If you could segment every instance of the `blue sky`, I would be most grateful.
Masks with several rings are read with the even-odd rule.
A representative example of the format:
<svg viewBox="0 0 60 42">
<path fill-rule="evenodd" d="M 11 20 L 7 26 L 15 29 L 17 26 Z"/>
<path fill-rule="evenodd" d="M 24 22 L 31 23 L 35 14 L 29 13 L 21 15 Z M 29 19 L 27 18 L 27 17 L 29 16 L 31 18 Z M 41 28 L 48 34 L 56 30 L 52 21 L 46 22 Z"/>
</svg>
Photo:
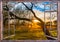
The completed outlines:
<svg viewBox="0 0 60 42">
<path fill-rule="evenodd" d="M 45 10 L 50 10 L 51 7 L 50 6 L 46 6 L 44 7 L 44 4 L 48 5 L 48 4 L 51 4 L 52 3 L 53 4 L 53 2 L 39 2 L 38 3 L 34 5 L 33 10 L 38 10 L 38 11 L 44 12 Z M 12 1 L 10 4 L 13 4 L 12 6 L 16 9 L 19 9 L 19 10 L 26 10 L 27 8 L 22 3 L 17 3 L 17 2 L 16 3 L 14 2 L 15 3 L 15 7 L 13 6 L 14 5 Z M 29 8 L 31 8 L 31 3 L 30 2 L 24 2 Z M 56 10 L 57 9 L 57 5 L 55 4 L 52 7 L 52 10 Z"/>
<path fill-rule="evenodd" d="M 54 10 L 57 9 L 57 5 L 52 2 L 37 2 L 37 3 L 34 3 L 33 10 L 38 10 L 38 12 L 40 11 L 41 12 L 41 14 L 43 14 L 43 13 L 45 10 L 50 10 L 51 7 L 48 4 L 51 4 L 53 7 L 52 7 L 52 10 Z M 14 3 L 10 3 L 14 7 L 11 10 L 13 12 L 14 10 L 15 12 L 19 13 L 19 11 L 24 11 L 28 9 L 22 3 L 16 3 L 14 2 Z M 25 5 L 26 5 L 27 7 L 31 8 L 31 2 L 24 2 Z M 44 7 L 44 4 L 46 4 L 47 6 Z M 49 12 L 48 15 L 47 15 L 48 17 L 47 17 L 48 18 L 50 15 L 49 15 Z M 37 16 L 41 18 L 41 15 Z M 45 15 L 42 15 L 42 17 Z M 18 12 L 17 12 L 18 9 Z M 39 14 L 39 13 L 36 13 Z M 56 14 L 56 13 L 53 13 Z M 43 19 L 43 20 L 45 20 Z M 15 4 L 14 3 L 15 3 Z M 52 3 L 52 4 L 51 3 Z M 53 4 L 53 5 L 52 4 Z M 15 5 L 15 6 L 14 6 Z M 53 17 L 52 17 L 53 18 Z M 55 18 L 56 19 L 56 18 Z M 48 20 L 48 19 L 47 20 Z"/>
<path fill-rule="evenodd" d="M 57 5 L 55 4 L 54 3 L 52 7 L 49 5 L 47 5 L 53 3 L 51 2 L 42 2 L 42 3 L 37 5 L 33 7 L 33 10 L 38 10 L 44 12 L 46 10 L 52 10 L 50 9 L 55 10 L 57 9 Z M 46 6 L 43 5 L 46 4 Z"/>
</svg>

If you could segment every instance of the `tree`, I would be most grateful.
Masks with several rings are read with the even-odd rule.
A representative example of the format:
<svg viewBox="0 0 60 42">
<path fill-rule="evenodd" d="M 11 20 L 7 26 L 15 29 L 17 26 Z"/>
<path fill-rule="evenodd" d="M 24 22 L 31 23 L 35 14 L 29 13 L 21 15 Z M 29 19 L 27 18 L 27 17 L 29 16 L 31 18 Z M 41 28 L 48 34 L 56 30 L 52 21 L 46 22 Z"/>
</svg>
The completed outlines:
<svg viewBox="0 0 60 42">
<path fill-rule="evenodd" d="M 51 37 L 48 36 L 52 36 L 51 35 L 45 25 L 44 21 L 43 21 L 39 18 L 37 17 L 35 12 L 31 9 L 33 9 L 33 5 L 34 5 L 31 1 L 31 7 L 28 7 L 24 2 L 20 2 L 30 11 L 31 11 L 35 18 L 41 22 L 41 26 L 43 29 L 43 33 L 44 31 L 45 35 L 49 35 L 45 37 L 47 37 L 47 39 L 55 39 Z M 3 10 L 6 10 L 10 13 L 9 14 L 11 17 L 11 19 L 14 19 L 12 16 L 16 17 L 15 18 L 15 19 L 24 20 L 32 22 L 32 20 L 25 18 L 21 18 L 17 16 L 11 12 L 9 10 L 8 6 L 6 4 L 6 9 Z M 5 18 L 4 21 L 5 24 L 5 21 L 9 18 Z M 44 26 L 45 26 L 45 27 L 44 28 Z"/>
</svg>

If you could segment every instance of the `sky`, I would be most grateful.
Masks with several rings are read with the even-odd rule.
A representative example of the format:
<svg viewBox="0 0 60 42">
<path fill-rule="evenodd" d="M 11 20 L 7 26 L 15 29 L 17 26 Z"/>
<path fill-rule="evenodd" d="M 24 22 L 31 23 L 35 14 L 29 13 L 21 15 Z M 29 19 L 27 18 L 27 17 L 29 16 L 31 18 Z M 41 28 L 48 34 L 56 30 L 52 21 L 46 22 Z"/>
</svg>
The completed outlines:
<svg viewBox="0 0 60 42">
<path fill-rule="evenodd" d="M 32 9 L 36 12 L 37 17 L 41 18 L 42 20 L 42 17 L 44 21 L 44 13 L 42 12 L 48 11 L 52 10 L 51 11 L 57 10 L 57 4 L 52 2 L 39 2 L 37 3 L 32 3 L 34 4 Z M 20 10 L 23 11 L 27 9 L 22 3 L 12 2 L 7 3 L 11 5 L 12 5 L 11 11 L 17 10 L 20 11 Z M 31 2 L 24 2 L 25 5 L 29 8 L 31 8 L 32 4 L 31 6 Z M 57 17 L 57 13 L 53 13 L 53 15 L 56 17 L 52 20 L 56 20 L 57 19 L 56 15 Z M 50 16 L 50 14 L 49 13 L 45 14 L 48 15 L 46 17 L 48 21 L 51 19 L 48 20 L 48 19 Z M 50 4 L 52 5 L 49 5 Z M 45 6 L 44 7 L 44 5 L 45 5 Z M 41 14 L 42 14 L 42 15 L 41 16 Z M 52 18 L 53 18 L 53 17 L 52 16 Z"/>
<path fill-rule="evenodd" d="M 38 10 L 40 11 L 43 12 L 47 10 L 49 11 L 49 10 L 57 10 L 57 6 L 56 3 L 55 4 L 53 2 L 38 2 L 38 3 L 34 4 L 34 6 L 33 6 L 33 10 Z M 8 4 L 10 3 L 10 4 L 12 4 L 13 7 L 16 9 L 19 9 L 19 10 L 26 10 L 26 7 L 22 3 L 17 3 L 17 2 L 9 2 Z M 24 4 L 26 4 L 28 7 L 31 8 L 31 3 L 30 2 L 24 2 Z M 49 5 L 50 3 L 51 5 Z M 12 8 L 11 10 L 13 10 Z M 46 5 L 46 6 L 43 6 Z M 14 6 L 14 5 L 16 5 Z M 51 4 L 52 3 L 52 4 Z M 52 4 L 53 4 L 53 5 Z"/>
<path fill-rule="evenodd" d="M 41 2 L 41 4 L 39 3 L 33 7 L 33 9 L 38 10 L 43 12 L 46 11 L 53 10 L 57 10 L 57 4 L 52 4 L 50 3 L 53 3 L 51 2 Z M 49 4 L 50 4 L 51 4 L 50 6 Z"/>
</svg>

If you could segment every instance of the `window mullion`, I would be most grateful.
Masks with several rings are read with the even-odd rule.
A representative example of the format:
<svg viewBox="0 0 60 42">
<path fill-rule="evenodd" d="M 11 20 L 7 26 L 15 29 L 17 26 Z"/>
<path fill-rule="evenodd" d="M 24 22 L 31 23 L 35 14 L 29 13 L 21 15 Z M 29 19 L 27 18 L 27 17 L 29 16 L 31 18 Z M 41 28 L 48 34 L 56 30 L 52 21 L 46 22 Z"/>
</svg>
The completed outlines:
<svg viewBox="0 0 60 42">
<path fill-rule="evenodd" d="M 8 13 L 8 36 L 10 36 L 10 19 L 9 10 Z"/>
</svg>

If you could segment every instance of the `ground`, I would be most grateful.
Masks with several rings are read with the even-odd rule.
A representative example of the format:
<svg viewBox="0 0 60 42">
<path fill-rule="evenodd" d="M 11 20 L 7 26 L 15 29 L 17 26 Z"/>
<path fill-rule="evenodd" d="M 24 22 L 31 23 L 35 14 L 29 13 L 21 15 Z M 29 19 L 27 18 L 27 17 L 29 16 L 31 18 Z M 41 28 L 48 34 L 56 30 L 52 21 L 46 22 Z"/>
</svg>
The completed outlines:
<svg viewBox="0 0 60 42">
<path fill-rule="evenodd" d="M 45 36 L 44 32 L 43 32 L 42 27 L 35 24 L 34 25 L 32 24 L 31 26 L 30 24 L 24 24 L 24 25 L 23 24 L 20 24 L 20 25 L 19 24 L 16 24 L 16 25 L 10 25 L 10 29 L 8 30 L 8 27 L 7 26 L 5 26 L 5 31 L 3 32 L 4 33 L 4 39 L 6 39 L 6 40 L 47 40 L 46 36 Z M 53 29 L 52 31 L 49 32 L 50 32 L 53 37 L 57 37 L 57 30 Z M 15 29 L 14 29 L 14 26 L 15 26 Z M 12 36 L 13 34 L 14 36 Z M 14 33 L 16 33 L 14 34 Z M 10 32 L 9 32 L 10 31 Z"/>
</svg>

